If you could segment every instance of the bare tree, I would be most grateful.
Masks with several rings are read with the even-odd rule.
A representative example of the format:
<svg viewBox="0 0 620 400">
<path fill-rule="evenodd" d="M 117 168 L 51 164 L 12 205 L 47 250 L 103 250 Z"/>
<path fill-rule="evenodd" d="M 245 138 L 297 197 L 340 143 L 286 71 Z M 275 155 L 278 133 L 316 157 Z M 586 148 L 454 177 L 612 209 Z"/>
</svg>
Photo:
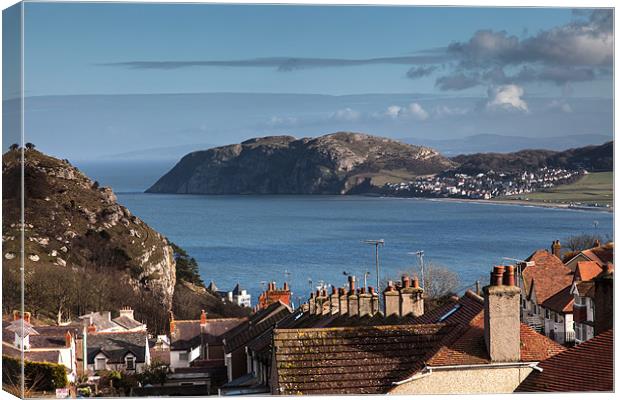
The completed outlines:
<svg viewBox="0 0 620 400">
<path fill-rule="evenodd" d="M 425 292 L 425 297 L 428 299 L 438 299 L 450 295 L 455 294 L 460 284 L 460 281 L 457 273 L 442 265 L 426 261 L 424 267 L 424 283 L 421 282 Z M 419 268 L 415 267 L 411 267 L 400 274 L 403 275 L 416 276 L 420 277 L 421 274 Z M 393 280 L 398 281 L 401 277 L 397 277 Z M 386 281 L 382 284 L 385 285 Z"/>
</svg>

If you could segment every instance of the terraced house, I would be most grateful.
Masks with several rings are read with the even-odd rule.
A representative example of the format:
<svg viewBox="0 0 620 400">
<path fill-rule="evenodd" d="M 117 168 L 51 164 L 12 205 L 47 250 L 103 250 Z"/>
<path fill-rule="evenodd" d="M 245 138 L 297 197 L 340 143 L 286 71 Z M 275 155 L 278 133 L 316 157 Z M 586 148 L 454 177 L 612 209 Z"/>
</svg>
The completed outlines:
<svg viewBox="0 0 620 400">
<path fill-rule="evenodd" d="M 565 348 L 520 322 L 520 288 L 516 285 L 514 267 L 494 267 L 490 284 L 486 286 L 482 297 L 468 290 L 461 299 L 452 299 L 449 303 L 426 314 L 418 314 L 420 303 L 423 299 L 422 291 L 415 282 L 411 286 L 408 279 L 403 279 L 400 285 L 389 285 L 384 294 L 384 312 L 366 313 L 368 297 L 351 285 L 346 296 L 347 309 L 326 307 L 323 295 L 311 298 L 308 311 L 286 319 L 291 323 L 279 323 L 274 331 L 271 388 L 273 394 L 367 394 L 502 393 L 512 392 L 536 367 L 538 363 L 562 352 Z M 330 295 L 329 304 L 335 306 L 337 297 Z"/>
</svg>

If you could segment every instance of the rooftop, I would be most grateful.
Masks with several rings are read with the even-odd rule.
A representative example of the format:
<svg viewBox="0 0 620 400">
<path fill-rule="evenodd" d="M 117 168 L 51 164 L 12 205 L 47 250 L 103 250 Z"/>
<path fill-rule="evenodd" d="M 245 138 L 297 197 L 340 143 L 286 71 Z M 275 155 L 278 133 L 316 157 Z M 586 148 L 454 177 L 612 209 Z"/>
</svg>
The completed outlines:
<svg viewBox="0 0 620 400">
<path fill-rule="evenodd" d="M 206 324 L 201 330 L 200 320 L 174 320 L 175 327 L 174 332 L 171 332 L 171 341 L 170 346 L 172 350 L 180 350 L 193 348 L 199 346 L 202 341 L 209 344 L 222 344 L 222 336 L 247 320 L 246 318 L 218 318 L 216 319 L 208 319 Z M 201 332 L 204 334 L 201 340 Z"/>
<path fill-rule="evenodd" d="M 517 387 L 516 392 L 577 392 L 614 391 L 613 380 L 613 330 L 608 330 L 583 343 L 547 359 L 538 364 L 542 371 L 535 370 Z"/>
<path fill-rule="evenodd" d="M 542 304 L 546 300 L 571 284 L 573 279 L 573 275 L 571 270 L 563 264 L 561 260 L 554 255 L 545 250 L 538 250 L 525 260 L 527 261 L 533 261 L 535 265 L 527 267 L 522 270 L 523 283 L 525 290 L 525 295 L 531 298 L 533 292 L 538 304 Z"/>
</svg>

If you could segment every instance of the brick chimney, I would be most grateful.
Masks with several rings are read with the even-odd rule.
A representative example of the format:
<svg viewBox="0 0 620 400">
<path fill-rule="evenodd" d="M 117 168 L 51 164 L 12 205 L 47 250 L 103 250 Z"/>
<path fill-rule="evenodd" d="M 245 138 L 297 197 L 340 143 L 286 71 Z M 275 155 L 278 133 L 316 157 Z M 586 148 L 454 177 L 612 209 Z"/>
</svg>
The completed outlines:
<svg viewBox="0 0 620 400">
<path fill-rule="evenodd" d="M 379 311 L 379 296 L 378 294 L 373 287 L 369 287 L 369 292 L 372 297 L 371 300 L 371 315 L 376 315 Z"/>
<path fill-rule="evenodd" d="M 314 292 L 311 292 L 310 297 L 308 302 L 309 304 L 309 314 L 314 314 L 316 309 L 315 294 Z"/>
<path fill-rule="evenodd" d="M 134 319 L 134 311 L 131 307 L 127 306 L 123 307 L 122 307 L 119 312 L 120 312 L 120 317 L 126 316 L 132 319 Z"/>
<path fill-rule="evenodd" d="M 556 240 L 552 242 L 551 250 L 552 254 L 561 259 L 560 255 L 561 249 L 561 245 L 559 240 Z"/>
<path fill-rule="evenodd" d="M 13 319 L 14 321 L 18 320 L 22 318 L 22 313 L 18 310 L 14 310 L 13 313 Z M 29 323 L 31 323 L 31 313 L 29 312 L 24 312 L 23 315 L 24 322 Z"/>
<path fill-rule="evenodd" d="M 330 297 L 330 312 L 332 315 L 339 314 L 339 298 L 336 286 L 332 286 L 332 289 Z"/>
<path fill-rule="evenodd" d="M 339 311 L 340 315 L 343 315 L 348 313 L 348 306 L 347 308 L 348 302 L 346 290 L 343 286 L 343 288 L 339 288 Z"/>
<path fill-rule="evenodd" d="M 392 281 L 389 281 L 387 286 L 384 292 L 384 313 L 387 318 L 392 315 L 399 316 L 400 314 L 400 296 L 398 290 L 396 290 Z"/>
<path fill-rule="evenodd" d="M 201 309 L 200 321 L 200 325 L 202 326 L 206 326 L 207 324 L 207 315 L 204 309 L 202 311 Z"/>
<path fill-rule="evenodd" d="M 358 297 L 359 311 L 359 315 L 360 317 L 372 315 L 372 296 L 369 292 L 368 294 L 363 286 L 360 290 L 360 293 Z"/>
<path fill-rule="evenodd" d="M 96 325 L 92 323 L 90 323 L 87 328 L 87 332 L 90 334 L 91 333 L 95 333 L 97 330 Z"/>
<path fill-rule="evenodd" d="M 172 335 L 175 331 L 175 322 L 174 317 L 172 312 L 170 312 L 169 317 L 169 325 L 170 333 L 171 337 Z"/>
<path fill-rule="evenodd" d="M 402 286 L 400 290 L 400 315 L 405 316 L 411 314 L 416 317 L 424 314 L 424 309 L 423 290 L 419 286 L 418 279 L 414 278 L 412 287 L 410 278 L 407 276 L 402 276 Z"/>
<path fill-rule="evenodd" d="M 317 289 L 315 299 L 315 314 L 318 315 L 322 315 L 324 311 L 324 304 L 327 299 L 326 296 L 324 298 L 322 291 Z"/>
<path fill-rule="evenodd" d="M 491 274 L 490 285 L 483 287 L 484 297 L 484 335 L 486 347 L 492 362 L 512 362 L 520 360 L 520 288 L 515 285 L 515 277 L 514 266 L 495 266 Z"/>
<path fill-rule="evenodd" d="M 601 245 L 601 243 L 599 239 L 595 239 L 593 245 L 593 247 L 600 247 Z"/>
<path fill-rule="evenodd" d="M 359 315 L 359 306 L 358 297 L 356 293 L 355 284 L 355 276 L 349 276 L 348 281 L 349 279 L 349 290 L 347 298 L 347 310 L 349 316 L 355 316 Z"/>
<path fill-rule="evenodd" d="M 327 293 L 326 289 L 322 289 L 321 292 L 321 296 L 323 300 L 322 310 L 321 314 L 323 315 L 327 315 L 331 314 L 330 298 L 327 294 Z"/>
</svg>

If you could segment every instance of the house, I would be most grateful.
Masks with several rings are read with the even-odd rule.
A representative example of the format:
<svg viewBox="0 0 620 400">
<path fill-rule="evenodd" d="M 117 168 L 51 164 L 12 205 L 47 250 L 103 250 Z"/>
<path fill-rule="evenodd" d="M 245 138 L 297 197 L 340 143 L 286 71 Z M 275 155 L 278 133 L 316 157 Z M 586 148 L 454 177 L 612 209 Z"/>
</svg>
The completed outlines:
<svg viewBox="0 0 620 400">
<path fill-rule="evenodd" d="M 149 338 L 146 332 L 97 332 L 91 331 L 83 335 L 81 344 L 86 350 L 81 360 L 86 360 L 86 371 L 90 374 L 95 374 L 101 371 L 110 370 L 123 371 L 131 373 L 138 373 L 151 363 Z"/>
<path fill-rule="evenodd" d="M 112 315 L 111 311 L 106 311 L 92 312 L 78 317 L 78 321 L 71 324 L 72 325 L 80 325 L 85 324 L 94 327 L 96 332 L 146 332 L 146 325 L 142 322 L 135 320 L 133 308 L 128 307 L 124 307 L 119 310 L 119 317 L 113 318 L 110 316 Z"/>
<path fill-rule="evenodd" d="M 24 359 L 28 361 L 54 363 L 63 365 L 66 369 L 68 381 L 74 382 L 77 374 L 76 339 L 78 331 L 72 327 L 58 326 L 32 326 L 29 312 L 23 312 L 23 319 L 20 311 L 14 310 L 13 315 L 13 321 L 2 321 L 2 354 L 17 359 L 22 359 L 22 349 Z"/>
<path fill-rule="evenodd" d="M 224 368 L 224 354 L 223 335 L 227 332 L 244 322 L 247 318 L 226 318 L 208 319 L 205 311 L 203 309 L 199 319 L 195 320 L 175 320 L 171 317 L 170 326 L 170 367 L 174 371 L 180 368 L 189 368 L 197 361 L 209 362 L 211 366 Z"/>
<path fill-rule="evenodd" d="M 291 292 L 288 283 L 284 282 L 283 286 L 280 290 L 276 286 L 276 282 L 269 282 L 267 290 L 260 294 L 257 305 L 257 309 L 264 309 L 268 306 L 279 301 L 287 306 L 291 306 Z"/>
<path fill-rule="evenodd" d="M 544 250 L 537 250 L 522 263 L 517 265 L 520 270 L 518 282 L 521 292 L 521 320 L 532 328 L 561 343 L 571 344 L 574 340 L 574 332 L 572 316 L 573 299 L 570 290 L 573 279 L 573 272 L 563 264 L 559 257 L 560 241 L 553 241 L 551 252 Z"/>
<path fill-rule="evenodd" d="M 516 388 L 516 392 L 614 392 L 614 356 L 613 329 L 610 329 L 570 349 L 553 356 L 539 363 L 535 371 L 531 372 L 525 380 Z"/>
<path fill-rule="evenodd" d="M 575 328 L 575 341 L 577 344 L 588 340 L 594 336 L 594 283 L 592 279 L 601 274 L 603 270 L 596 261 L 578 261 L 576 267 L 570 292 L 573 296 L 574 304 L 573 309 Z"/>
<path fill-rule="evenodd" d="M 601 267 L 607 263 L 613 263 L 614 243 L 610 242 L 602 245 L 597 240 L 592 248 L 581 251 L 571 258 L 564 264 L 574 272 L 579 261 L 589 261 L 594 262 Z"/>
<path fill-rule="evenodd" d="M 251 342 L 274 327 L 276 323 L 292 312 L 289 306 L 278 301 L 257 312 L 252 315 L 245 321 L 229 331 L 223 337 L 225 357 L 225 363 L 227 370 L 227 388 L 231 389 L 235 384 L 230 385 L 231 382 L 244 376 L 249 378 L 258 372 L 252 369 L 256 364 L 252 358 L 252 354 L 248 347 Z"/>
<path fill-rule="evenodd" d="M 226 301 L 231 302 L 244 307 L 251 307 L 251 296 L 246 289 L 242 289 L 239 283 L 236 284 L 232 291 L 223 291 L 219 290 L 215 283 L 212 280 L 206 289 L 218 296 L 223 300 L 221 301 Z"/>
<path fill-rule="evenodd" d="M 490 285 L 484 287 L 484 299 L 469 290 L 462 299 L 455 299 L 427 314 L 419 313 L 423 292 L 415 283 L 411 285 L 404 278 L 401 285 L 389 285 L 384 294 L 384 312 L 372 312 L 373 296 L 369 296 L 371 313 L 366 312 L 368 295 L 350 285 L 349 293 L 335 293 L 345 302 L 339 302 L 336 312 L 322 313 L 326 308 L 309 305 L 307 313 L 296 317 L 298 321 L 320 319 L 328 321 L 323 326 L 284 328 L 279 324 L 274 331 L 271 380 L 272 394 L 294 395 L 303 394 L 386 394 L 487 393 L 506 393 L 514 390 L 539 362 L 566 349 L 520 322 L 520 289 L 515 283 L 514 267 L 497 266 L 494 270 Z M 337 304 L 335 295 L 329 304 Z M 337 320 L 345 326 L 334 326 Z M 366 322 L 355 325 L 355 320 Z"/>
<path fill-rule="evenodd" d="M 251 307 L 251 296 L 246 289 L 241 288 L 238 282 L 237 285 L 233 288 L 232 293 L 232 297 L 231 301 L 236 304 L 245 307 Z M 230 298 L 230 293 L 229 296 Z"/>
</svg>

